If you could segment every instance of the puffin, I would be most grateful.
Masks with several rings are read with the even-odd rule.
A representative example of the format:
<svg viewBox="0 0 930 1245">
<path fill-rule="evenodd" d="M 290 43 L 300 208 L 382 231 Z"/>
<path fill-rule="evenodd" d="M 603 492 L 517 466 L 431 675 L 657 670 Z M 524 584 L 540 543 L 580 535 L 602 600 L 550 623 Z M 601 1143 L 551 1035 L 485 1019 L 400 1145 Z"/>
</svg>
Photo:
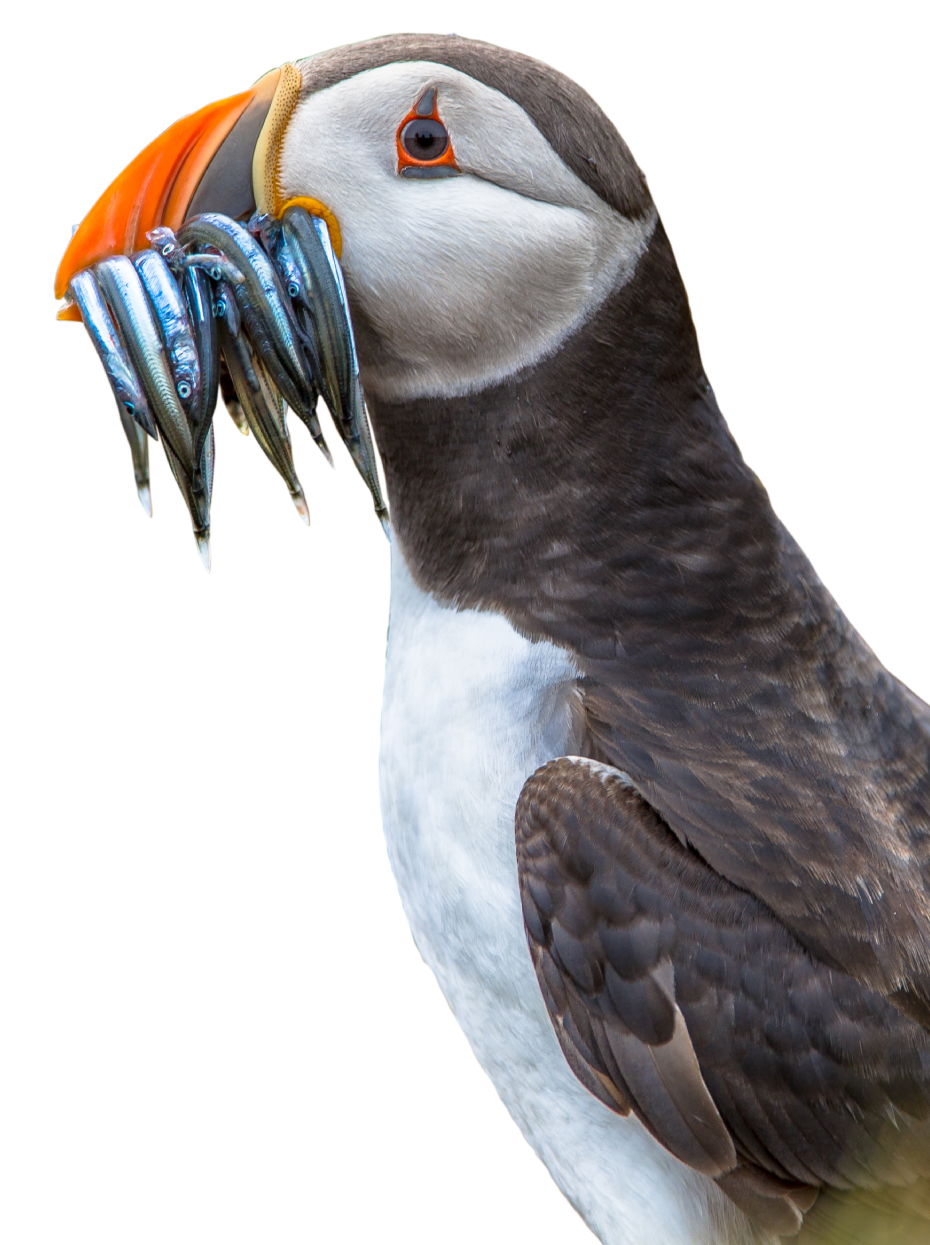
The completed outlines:
<svg viewBox="0 0 930 1245">
<path fill-rule="evenodd" d="M 886 670 L 845 617 L 774 510 L 731 436 L 703 367 L 685 289 L 645 178 L 613 124 L 579 85 L 531 57 L 459 36 L 394 35 L 324 52 L 270 71 L 250 89 L 181 120 L 142 152 L 105 193 L 74 235 L 57 276 L 59 297 L 80 269 L 143 245 L 146 232 L 209 210 L 240 220 L 298 203 L 324 222 L 344 273 L 364 391 L 390 508 L 391 597 L 382 722 L 381 798 L 387 849 L 414 940 L 501 1099 L 558 1186 L 603 1245 L 917 1245 L 930 1240 L 930 708 Z"/>
</svg>

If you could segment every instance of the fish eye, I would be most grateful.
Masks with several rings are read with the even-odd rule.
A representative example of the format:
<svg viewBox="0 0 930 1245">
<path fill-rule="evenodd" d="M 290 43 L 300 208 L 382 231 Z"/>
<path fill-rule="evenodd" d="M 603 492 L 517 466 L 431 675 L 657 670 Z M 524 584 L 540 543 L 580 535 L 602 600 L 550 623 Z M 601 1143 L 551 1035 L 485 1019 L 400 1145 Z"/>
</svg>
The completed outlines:
<svg viewBox="0 0 930 1245">
<path fill-rule="evenodd" d="M 127 401 L 124 404 L 126 410 L 130 415 L 134 415 L 134 403 Z"/>
<path fill-rule="evenodd" d="M 180 397 L 185 400 L 191 396 L 192 390 L 191 386 L 186 382 L 180 382 L 177 387 L 177 391 Z"/>
<path fill-rule="evenodd" d="M 218 318 L 224 317 L 226 313 L 226 305 L 225 300 L 219 299 L 214 305 L 214 316 Z"/>
<path fill-rule="evenodd" d="M 404 126 L 400 135 L 401 144 L 408 155 L 416 161 L 425 162 L 437 160 L 445 154 L 449 144 L 448 132 L 442 122 L 429 117 L 415 117 Z"/>
<path fill-rule="evenodd" d="M 287 288 L 287 292 L 291 298 L 296 298 L 300 292 L 300 286 L 295 282 L 290 282 Z"/>
</svg>

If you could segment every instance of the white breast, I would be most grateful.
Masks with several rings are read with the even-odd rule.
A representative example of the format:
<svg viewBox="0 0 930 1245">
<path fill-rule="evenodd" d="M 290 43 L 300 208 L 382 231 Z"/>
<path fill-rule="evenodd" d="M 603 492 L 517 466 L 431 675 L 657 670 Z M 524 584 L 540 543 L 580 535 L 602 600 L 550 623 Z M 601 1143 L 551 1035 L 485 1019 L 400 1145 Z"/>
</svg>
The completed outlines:
<svg viewBox="0 0 930 1245">
<path fill-rule="evenodd" d="M 564 650 L 525 640 L 500 614 L 444 609 L 415 586 L 395 543 L 381 750 L 381 799 L 389 855 L 417 946 L 434 972 L 475 1053 L 514 1118 L 567 1197 L 605 1245 L 747 1245 L 753 1238 L 746 1221 L 712 1184 L 674 1159 L 632 1117 L 620 1118 L 593 1098 L 570 1073 L 553 1032 L 529 957 L 518 895 L 513 814 L 522 783 L 541 763 L 577 749 L 575 671 Z"/>
</svg>

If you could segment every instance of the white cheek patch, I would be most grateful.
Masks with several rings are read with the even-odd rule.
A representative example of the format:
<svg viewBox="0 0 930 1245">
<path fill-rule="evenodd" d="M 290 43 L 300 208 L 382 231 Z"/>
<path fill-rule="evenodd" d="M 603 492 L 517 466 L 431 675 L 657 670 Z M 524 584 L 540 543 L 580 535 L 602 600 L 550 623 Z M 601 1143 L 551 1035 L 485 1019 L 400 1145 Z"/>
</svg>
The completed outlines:
<svg viewBox="0 0 930 1245">
<path fill-rule="evenodd" d="M 507 97 L 450 68 L 427 62 L 406 62 L 369 70 L 307 98 L 296 109 L 282 144 L 279 173 L 283 196 L 311 195 L 333 209 L 344 236 L 342 260 L 350 298 L 367 328 L 360 336 L 362 378 L 367 390 L 386 400 L 458 394 L 478 390 L 551 353 L 617 286 L 629 280 L 654 230 L 656 215 L 633 221 L 615 212 L 566 167 L 523 111 Z M 407 180 L 397 175 L 396 132 L 401 121 L 428 85 L 438 87 L 438 110 L 447 127 L 462 176 L 432 181 Z"/>
</svg>

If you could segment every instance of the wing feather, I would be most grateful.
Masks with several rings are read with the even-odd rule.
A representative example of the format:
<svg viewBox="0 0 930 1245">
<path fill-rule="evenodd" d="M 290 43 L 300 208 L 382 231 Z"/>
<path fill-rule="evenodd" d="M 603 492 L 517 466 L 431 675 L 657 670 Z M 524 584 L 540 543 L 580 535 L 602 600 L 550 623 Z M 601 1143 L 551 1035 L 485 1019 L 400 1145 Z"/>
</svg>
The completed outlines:
<svg viewBox="0 0 930 1245">
<path fill-rule="evenodd" d="M 631 1110 L 681 1161 L 714 1178 L 735 1202 L 770 1231 L 795 1235 L 819 1190 L 831 1192 L 817 1223 L 846 1222 L 845 1195 L 888 1197 L 891 1189 L 921 1205 L 930 1171 L 930 1034 L 870 987 L 815 958 L 760 900 L 726 880 L 676 837 L 620 771 L 584 758 L 561 758 L 538 771 L 526 782 L 516 809 L 517 858 L 528 942 L 541 988 L 567 1060 L 589 1089 L 614 1110 Z"/>
</svg>

